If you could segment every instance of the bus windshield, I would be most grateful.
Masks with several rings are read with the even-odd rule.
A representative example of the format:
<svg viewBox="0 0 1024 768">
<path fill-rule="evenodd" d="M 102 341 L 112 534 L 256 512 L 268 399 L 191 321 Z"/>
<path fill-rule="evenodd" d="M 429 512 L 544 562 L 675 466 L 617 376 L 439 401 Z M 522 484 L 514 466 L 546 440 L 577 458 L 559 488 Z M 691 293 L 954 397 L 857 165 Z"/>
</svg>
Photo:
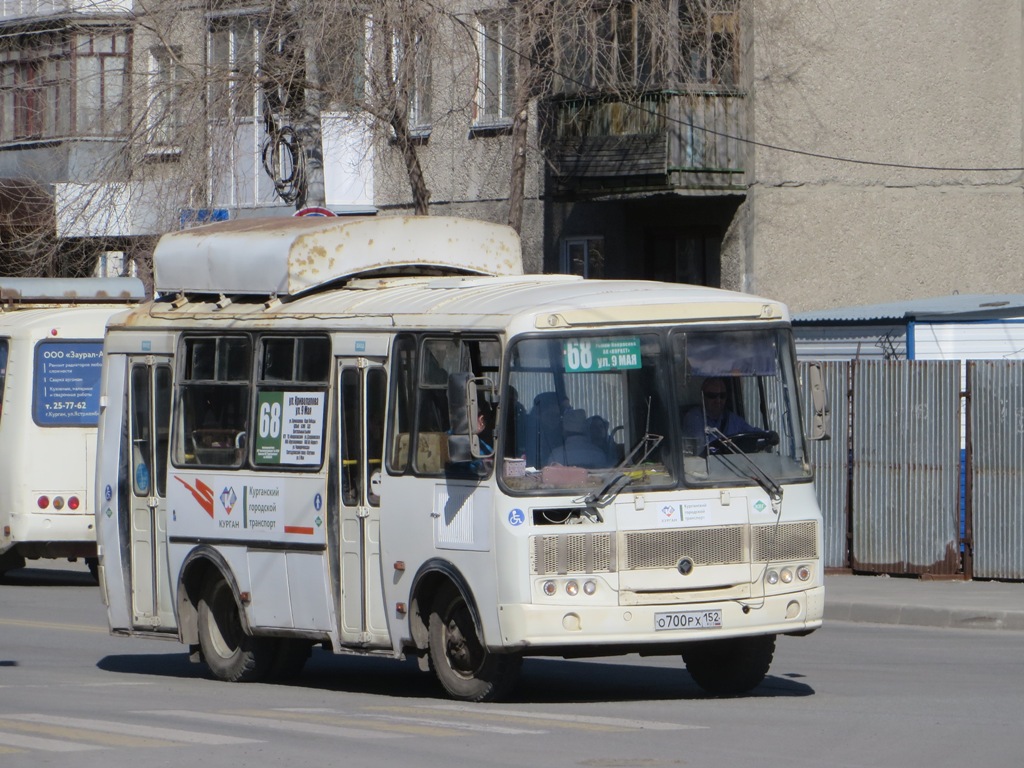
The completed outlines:
<svg viewBox="0 0 1024 768">
<path fill-rule="evenodd" d="M 504 395 L 503 481 L 512 492 L 594 492 L 622 474 L 620 487 L 657 489 L 679 485 L 735 485 L 761 481 L 765 475 L 777 482 L 809 479 L 788 330 L 704 330 L 674 329 L 662 332 L 582 334 L 522 339 L 511 346 L 508 367 L 508 388 Z"/>
</svg>

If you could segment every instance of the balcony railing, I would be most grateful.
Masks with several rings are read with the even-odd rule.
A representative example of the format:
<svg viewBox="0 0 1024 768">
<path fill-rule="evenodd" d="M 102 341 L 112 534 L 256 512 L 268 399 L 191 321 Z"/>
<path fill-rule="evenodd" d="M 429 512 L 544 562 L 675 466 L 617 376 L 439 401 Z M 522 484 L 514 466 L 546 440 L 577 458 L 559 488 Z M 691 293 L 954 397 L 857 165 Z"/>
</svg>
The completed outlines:
<svg viewBox="0 0 1024 768">
<path fill-rule="evenodd" d="M 601 95 L 559 99 L 551 102 L 548 154 L 554 170 L 555 183 L 562 190 L 600 187 L 604 189 L 641 187 L 719 189 L 732 190 L 742 188 L 745 158 L 745 100 L 742 94 L 705 91 L 659 91 L 646 93 L 629 100 Z"/>
</svg>

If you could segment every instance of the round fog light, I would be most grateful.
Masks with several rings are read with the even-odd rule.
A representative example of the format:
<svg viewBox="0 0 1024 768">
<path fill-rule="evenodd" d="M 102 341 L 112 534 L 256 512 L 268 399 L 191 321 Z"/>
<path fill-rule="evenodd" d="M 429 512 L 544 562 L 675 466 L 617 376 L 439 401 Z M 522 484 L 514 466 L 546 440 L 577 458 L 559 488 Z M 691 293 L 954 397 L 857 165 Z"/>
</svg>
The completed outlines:
<svg viewBox="0 0 1024 768">
<path fill-rule="evenodd" d="M 766 575 L 766 582 L 771 585 L 777 584 L 779 580 L 779 574 L 773 570 L 769 570 Z"/>
<path fill-rule="evenodd" d="M 566 593 L 571 596 L 576 596 L 579 591 L 579 584 L 575 581 L 570 581 L 566 584 L 565 589 Z"/>
<path fill-rule="evenodd" d="M 781 578 L 782 582 L 788 584 L 793 581 L 793 572 L 788 568 L 782 570 L 781 574 Z"/>
<path fill-rule="evenodd" d="M 549 580 L 544 583 L 542 588 L 544 593 L 548 596 L 553 596 L 556 592 L 557 588 L 555 582 Z"/>
</svg>

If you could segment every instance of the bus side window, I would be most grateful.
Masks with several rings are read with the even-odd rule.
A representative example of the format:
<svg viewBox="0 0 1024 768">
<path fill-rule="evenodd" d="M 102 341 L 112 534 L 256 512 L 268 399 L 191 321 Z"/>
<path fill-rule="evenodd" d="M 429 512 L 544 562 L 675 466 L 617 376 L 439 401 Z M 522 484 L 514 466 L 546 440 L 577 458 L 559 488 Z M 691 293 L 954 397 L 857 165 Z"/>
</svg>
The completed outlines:
<svg viewBox="0 0 1024 768">
<path fill-rule="evenodd" d="M 251 368 L 251 343 L 248 337 L 185 337 L 183 341 L 184 370 L 181 386 L 181 421 L 175 457 L 179 463 L 189 465 L 222 466 L 241 466 L 246 455 Z"/>
</svg>

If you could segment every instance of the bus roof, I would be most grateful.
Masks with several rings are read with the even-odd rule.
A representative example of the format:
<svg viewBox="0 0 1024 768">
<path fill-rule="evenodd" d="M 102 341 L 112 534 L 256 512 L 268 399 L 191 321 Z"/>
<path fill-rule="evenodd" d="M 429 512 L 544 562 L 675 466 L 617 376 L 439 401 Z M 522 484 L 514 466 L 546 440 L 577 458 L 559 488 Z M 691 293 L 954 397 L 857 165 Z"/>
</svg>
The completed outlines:
<svg viewBox="0 0 1024 768">
<path fill-rule="evenodd" d="M 522 333 L 532 330 L 561 330 L 644 325 L 670 325 L 679 323 L 788 321 L 790 313 L 784 304 L 753 295 L 693 285 L 660 283 L 648 281 L 584 279 L 576 276 L 527 274 L 518 276 L 400 277 L 350 280 L 342 289 L 312 293 L 285 303 L 249 299 L 224 303 L 209 297 L 203 300 L 172 301 L 170 296 L 140 306 L 130 315 L 115 319 L 113 326 L 140 330 L 164 327 L 214 328 L 251 322 L 264 326 L 270 322 L 281 327 L 305 327 L 312 319 L 323 329 L 453 329 Z"/>
<path fill-rule="evenodd" d="M 51 305 L 58 306 L 91 303 L 116 304 L 136 303 L 145 299 L 145 289 L 141 279 L 128 277 L 106 278 L 20 278 L 0 277 L 0 308 L 15 305 Z"/>
<path fill-rule="evenodd" d="M 186 294 L 292 296 L 360 275 L 431 274 L 436 275 L 519 275 L 523 272 L 520 240 L 513 228 L 459 217 L 312 217 L 243 219 L 198 227 L 162 236 L 154 253 L 154 289 L 161 294 Z"/>
</svg>

